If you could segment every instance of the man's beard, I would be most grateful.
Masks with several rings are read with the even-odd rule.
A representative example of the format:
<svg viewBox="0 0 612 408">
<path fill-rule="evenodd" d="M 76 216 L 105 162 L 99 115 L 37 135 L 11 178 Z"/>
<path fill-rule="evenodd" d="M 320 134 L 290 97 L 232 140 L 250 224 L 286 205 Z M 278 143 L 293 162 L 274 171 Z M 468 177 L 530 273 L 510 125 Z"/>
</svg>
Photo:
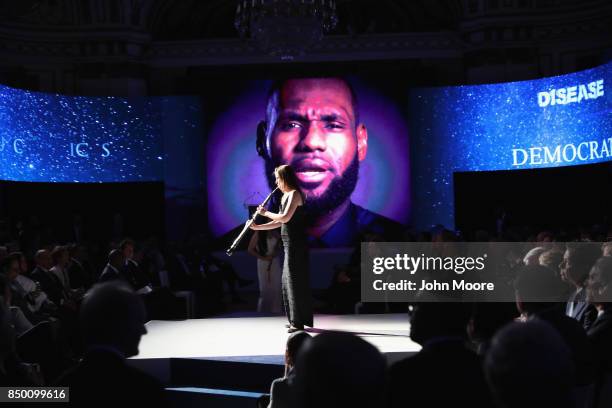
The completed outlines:
<svg viewBox="0 0 612 408">
<path fill-rule="evenodd" d="M 305 208 L 309 216 L 315 218 L 325 215 L 336 209 L 350 197 L 354 190 L 358 181 L 359 169 L 359 161 L 356 153 L 354 158 L 342 175 L 333 179 L 322 195 L 318 197 L 314 197 L 306 190 L 303 191 L 306 196 Z M 266 172 L 271 189 L 275 187 L 275 181 L 272 175 L 276 166 L 271 160 L 266 160 Z"/>
</svg>

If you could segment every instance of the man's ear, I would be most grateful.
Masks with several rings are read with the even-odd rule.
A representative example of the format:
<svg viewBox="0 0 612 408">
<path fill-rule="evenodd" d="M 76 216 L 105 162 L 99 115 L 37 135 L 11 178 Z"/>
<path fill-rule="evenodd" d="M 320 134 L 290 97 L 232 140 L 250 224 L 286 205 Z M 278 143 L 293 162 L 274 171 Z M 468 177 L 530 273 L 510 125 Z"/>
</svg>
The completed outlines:
<svg viewBox="0 0 612 408">
<path fill-rule="evenodd" d="M 266 135 L 267 125 L 265 121 L 260 121 L 257 126 L 256 148 L 258 155 L 266 159 L 270 158 L 266 146 Z"/>
<path fill-rule="evenodd" d="M 368 134 L 366 126 L 362 123 L 357 126 L 356 132 L 357 140 L 357 145 L 358 161 L 362 161 L 366 158 L 367 152 Z"/>
</svg>

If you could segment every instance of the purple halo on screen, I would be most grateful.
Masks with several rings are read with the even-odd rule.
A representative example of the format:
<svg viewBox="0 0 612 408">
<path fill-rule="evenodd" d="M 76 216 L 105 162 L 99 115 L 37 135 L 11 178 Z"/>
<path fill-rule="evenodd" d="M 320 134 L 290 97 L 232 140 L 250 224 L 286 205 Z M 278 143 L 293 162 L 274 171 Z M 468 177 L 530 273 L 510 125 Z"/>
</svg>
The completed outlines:
<svg viewBox="0 0 612 408">
<path fill-rule="evenodd" d="M 269 81 L 254 81 L 252 86 L 234 99 L 234 103 L 213 120 L 207 143 L 207 177 L 209 226 L 213 235 L 220 235 L 245 222 L 248 216 L 247 204 L 259 204 L 270 191 L 264 175 L 264 163 L 255 150 L 256 131 L 257 125 L 265 116 L 265 102 Z M 410 183 L 409 140 L 406 122 L 396 103 L 375 90 L 358 85 L 354 88 L 358 96 L 361 118 L 368 130 L 368 152 L 365 160 L 361 162 L 359 180 L 352 197 L 353 202 L 375 212 L 406 224 L 410 215 Z"/>
</svg>

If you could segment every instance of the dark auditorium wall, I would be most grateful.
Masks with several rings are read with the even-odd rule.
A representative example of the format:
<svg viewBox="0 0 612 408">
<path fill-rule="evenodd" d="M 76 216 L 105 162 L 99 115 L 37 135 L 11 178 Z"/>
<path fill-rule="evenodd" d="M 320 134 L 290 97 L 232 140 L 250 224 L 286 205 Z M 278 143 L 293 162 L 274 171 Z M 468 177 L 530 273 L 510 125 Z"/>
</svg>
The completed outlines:
<svg viewBox="0 0 612 408">
<path fill-rule="evenodd" d="M 496 231 L 496 223 L 502 212 L 506 213 L 504 223 L 506 227 L 521 227 L 527 225 L 539 230 L 566 228 L 573 230 L 612 221 L 612 162 L 598 164 L 531 170 L 521 170 L 486 172 L 458 172 L 454 174 L 456 223 L 460 231 L 474 231 L 480 229 L 491 231 Z"/>
<path fill-rule="evenodd" d="M 29 229 L 32 223 L 37 224 L 39 231 L 44 232 L 48 228 L 52 229 L 54 242 L 66 243 L 75 241 L 73 229 L 75 215 L 81 216 L 85 240 L 106 244 L 111 240 L 116 240 L 126 236 L 143 239 L 153 236 L 164 237 L 164 186 L 162 182 L 129 183 L 100 183 L 90 184 L 68 183 L 44 183 L 10 182 L 2 181 L 0 185 L 0 218 L 8 220 L 10 228 L 15 228 L 20 220 Z M 119 223 L 116 215 L 120 215 L 122 230 L 117 229 Z M 121 236 L 116 236 L 115 232 L 122 232 Z"/>
</svg>

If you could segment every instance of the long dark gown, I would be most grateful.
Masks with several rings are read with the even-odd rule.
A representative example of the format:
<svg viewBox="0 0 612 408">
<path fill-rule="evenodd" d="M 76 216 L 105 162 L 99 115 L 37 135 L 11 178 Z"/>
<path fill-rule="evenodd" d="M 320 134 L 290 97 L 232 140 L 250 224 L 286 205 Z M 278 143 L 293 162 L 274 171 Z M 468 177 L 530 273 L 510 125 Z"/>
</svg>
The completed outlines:
<svg viewBox="0 0 612 408">
<path fill-rule="evenodd" d="M 292 217 L 287 223 L 283 223 L 281 227 L 281 234 L 284 250 L 284 261 L 282 275 L 282 291 L 284 307 L 290 324 L 298 328 L 305 326 L 313 327 L 312 299 L 310 290 L 309 263 L 306 231 L 305 212 L 304 208 L 301 204 L 296 209 Z M 283 212 L 285 204 L 281 204 L 281 212 Z"/>
</svg>

